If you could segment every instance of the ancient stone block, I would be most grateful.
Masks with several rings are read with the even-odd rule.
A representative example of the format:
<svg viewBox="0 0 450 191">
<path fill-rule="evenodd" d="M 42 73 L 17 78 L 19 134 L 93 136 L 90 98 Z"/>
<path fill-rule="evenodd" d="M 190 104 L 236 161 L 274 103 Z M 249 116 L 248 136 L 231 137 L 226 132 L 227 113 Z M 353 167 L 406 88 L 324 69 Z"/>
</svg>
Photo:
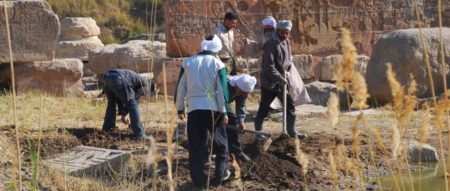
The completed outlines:
<svg viewBox="0 0 450 191">
<path fill-rule="evenodd" d="M 88 61 L 88 57 L 90 53 L 96 53 L 100 51 L 105 46 L 97 36 L 93 37 L 86 38 L 75 40 L 62 40 L 58 41 L 56 51 L 56 58 L 75 58 L 80 59 L 83 61 Z"/>
<path fill-rule="evenodd" d="M 336 64 L 342 64 L 343 56 L 341 55 L 331 55 L 322 59 L 318 66 L 320 69 L 320 75 L 319 80 L 322 81 L 335 81 L 333 69 Z M 361 73 L 364 77 L 366 73 L 367 64 L 369 60 L 369 57 L 361 55 L 360 54 L 357 58 L 357 63 L 355 63 L 354 67 L 355 71 Z"/>
<path fill-rule="evenodd" d="M 61 20 L 61 29 L 60 38 L 63 39 L 77 39 L 81 38 L 92 37 L 100 35 L 100 29 L 97 25 L 95 20 L 89 17 L 66 17 L 62 19 Z"/>
<path fill-rule="evenodd" d="M 83 63 L 78 59 L 56 59 L 52 61 L 41 61 L 19 64 L 15 64 L 15 80 L 16 90 L 19 92 L 24 92 L 30 90 L 30 89 L 37 90 L 59 95 L 67 93 L 76 94 L 82 94 L 83 92 L 84 86 L 82 82 L 83 70 Z M 2 64 L 0 67 L 0 83 L 10 83 L 10 76 L 9 64 Z"/>
<path fill-rule="evenodd" d="M 163 68 L 163 64 L 165 65 L 166 69 L 166 74 L 167 92 L 169 96 L 174 96 L 176 89 L 177 84 L 180 70 L 181 67 L 182 59 L 165 59 L 159 64 L 155 65 L 154 70 L 154 74 L 155 78 L 156 88 L 159 89 L 160 94 L 164 94 L 164 81 Z"/>
<path fill-rule="evenodd" d="M 313 67 L 313 62 L 312 55 L 310 54 L 306 55 L 294 55 L 293 58 L 293 63 L 296 67 L 298 72 L 303 80 L 307 80 L 312 79 L 314 78 Z"/>
<path fill-rule="evenodd" d="M 54 57 L 54 52 L 57 39 L 59 34 L 60 28 L 58 17 L 51 9 L 50 5 L 44 0 L 22 0 L 20 1 L 6 1 L 6 8 L 8 12 L 8 18 L 10 26 L 11 38 L 12 42 L 13 60 L 17 62 L 44 61 L 52 60 Z M 4 11 L 4 4 L 0 2 L 0 30 L 0 63 L 10 61 L 8 50 L 6 27 Z"/>
<path fill-rule="evenodd" d="M 377 1 L 321 0 L 298 0 L 276 1 L 235 0 L 214 0 L 210 1 L 196 0 L 185 1 L 179 0 L 165 1 L 164 11 L 166 24 L 167 48 L 168 57 L 183 57 L 192 55 L 200 51 L 199 41 L 211 32 L 214 27 L 221 23 L 226 12 L 235 12 L 238 16 L 238 23 L 235 32 L 235 46 L 237 54 L 241 52 L 243 37 L 254 39 L 262 32 L 261 20 L 267 15 L 273 15 L 277 20 L 284 19 L 293 20 L 293 26 L 290 37 L 294 54 L 338 54 L 340 45 L 338 41 L 340 27 L 347 27 L 352 33 L 352 37 L 357 48 L 358 54 L 371 55 L 373 44 L 380 35 L 393 30 L 415 27 L 417 22 L 412 4 L 412 0 L 400 1 L 381 0 Z M 419 11 L 422 16 L 422 26 L 437 26 L 437 0 L 418 1 Z M 449 12 L 450 8 L 450 1 L 444 1 L 444 26 L 450 26 Z"/>
<path fill-rule="evenodd" d="M 126 151 L 106 149 L 93 147 L 83 146 L 78 146 L 73 149 L 52 159 L 44 160 L 44 164 L 51 168 L 61 171 L 74 176 L 91 177 L 107 177 L 110 173 L 115 172 L 119 172 L 124 164 L 128 162 L 131 157 L 131 153 Z"/>
<path fill-rule="evenodd" d="M 152 42 L 147 40 L 133 40 L 123 44 L 110 44 L 104 47 L 100 52 L 89 55 L 89 67 L 91 67 L 91 70 L 99 76 L 105 73 L 111 69 L 128 69 L 133 70 L 140 73 L 146 72 L 150 72 L 152 68 L 152 64 L 157 65 L 166 57 L 166 44 L 161 42 L 157 41 Z"/>
</svg>

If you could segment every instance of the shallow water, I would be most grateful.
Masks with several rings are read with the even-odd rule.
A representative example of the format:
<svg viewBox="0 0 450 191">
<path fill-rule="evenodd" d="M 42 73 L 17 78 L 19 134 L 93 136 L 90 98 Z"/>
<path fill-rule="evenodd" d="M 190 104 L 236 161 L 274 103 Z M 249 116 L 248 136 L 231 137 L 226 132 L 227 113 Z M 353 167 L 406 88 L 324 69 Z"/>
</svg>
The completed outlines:
<svg viewBox="0 0 450 191">
<path fill-rule="evenodd" d="M 444 173 L 444 169 L 442 163 L 428 163 L 422 164 L 422 168 L 417 164 L 413 165 L 413 169 L 411 172 L 411 176 L 409 176 L 408 172 L 397 173 L 393 175 L 384 176 L 380 177 L 381 184 L 382 190 L 389 190 L 387 191 L 396 190 L 404 190 L 408 191 L 413 190 L 417 191 L 421 190 L 426 191 L 437 191 L 446 190 L 445 185 Z M 380 186 L 375 190 L 381 190 Z M 376 182 L 376 178 L 371 181 Z"/>
</svg>

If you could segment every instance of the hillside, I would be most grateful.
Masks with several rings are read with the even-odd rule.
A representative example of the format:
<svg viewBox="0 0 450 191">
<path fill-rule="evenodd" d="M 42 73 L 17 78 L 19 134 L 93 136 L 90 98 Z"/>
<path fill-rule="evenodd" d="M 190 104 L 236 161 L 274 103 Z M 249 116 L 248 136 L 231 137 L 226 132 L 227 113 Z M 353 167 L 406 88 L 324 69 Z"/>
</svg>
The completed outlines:
<svg viewBox="0 0 450 191">
<path fill-rule="evenodd" d="M 51 5 L 54 11 L 60 18 L 65 17 L 91 17 L 96 20 L 101 29 L 100 39 L 106 44 L 110 43 L 119 42 L 130 36 L 146 32 L 150 27 L 152 15 L 152 2 L 157 3 L 156 13 L 157 27 L 155 31 L 162 31 L 163 23 L 162 0 L 47 0 Z"/>
</svg>

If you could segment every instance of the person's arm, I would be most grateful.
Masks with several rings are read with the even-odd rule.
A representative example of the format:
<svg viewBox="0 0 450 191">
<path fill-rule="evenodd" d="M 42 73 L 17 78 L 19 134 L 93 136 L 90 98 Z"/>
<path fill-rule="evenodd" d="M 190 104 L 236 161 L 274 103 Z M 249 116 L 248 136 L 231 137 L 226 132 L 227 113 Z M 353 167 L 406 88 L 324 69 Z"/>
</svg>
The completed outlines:
<svg viewBox="0 0 450 191">
<path fill-rule="evenodd" d="M 219 112 L 225 114 L 223 115 L 227 116 L 227 111 L 226 106 L 228 103 L 229 98 L 228 94 L 228 90 L 227 83 L 228 85 L 226 74 L 226 70 L 224 66 L 223 68 L 218 71 L 218 79 L 216 83 L 217 83 L 217 93 Z"/>
<path fill-rule="evenodd" d="M 179 78 L 175 95 L 175 103 L 176 105 L 179 118 L 182 120 L 184 119 L 185 111 L 185 98 L 187 91 L 186 77 L 183 66 L 181 68 Z"/>
<path fill-rule="evenodd" d="M 128 115 L 129 111 L 128 112 L 126 105 L 125 107 L 125 103 L 121 102 L 120 99 L 117 99 L 118 110 L 118 114 L 123 117 L 127 115 Z"/>
<path fill-rule="evenodd" d="M 247 98 L 242 98 L 244 97 L 237 96 L 235 107 L 237 117 L 238 117 L 240 123 L 244 123 L 246 114 L 245 113 L 245 106 Z"/>
<path fill-rule="evenodd" d="M 135 88 L 136 88 L 135 97 L 137 101 L 138 99 L 146 94 L 146 92 L 150 92 L 149 86 L 147 80 L 146 80 L 142 77 L 138 75 L 136 80 L 137 80 Z"/>
<path fill-rule="evenodd" d="M 252 40 L 247 38 L 244 38 L 245 50 L 244 54 L 248 57 L 254 57 L 258 55 L 259 55 L 262 50 L 262 48 L 261 44 L 257 41 Z"/>
<path fill-rule="evenodd" d="M 277 64 L 277 53 L 278 55 L 276 44 L 273 42 L 268 41 L 264 46 L 263 63 L 262 62 L 263 71 L 268 78 L 269 78 L 271 82 L 283 82 L 285 81 L 282 74 L 277 70 L 275 64 Z"/>
</svg>

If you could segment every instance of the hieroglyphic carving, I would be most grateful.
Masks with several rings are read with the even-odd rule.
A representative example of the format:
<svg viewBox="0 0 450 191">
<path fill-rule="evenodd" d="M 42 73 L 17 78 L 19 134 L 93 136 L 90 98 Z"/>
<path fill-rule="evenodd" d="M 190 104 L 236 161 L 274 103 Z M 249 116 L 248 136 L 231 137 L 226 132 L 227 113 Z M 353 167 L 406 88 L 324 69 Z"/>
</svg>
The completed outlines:
<svg viewBox="0 0 450 191">
<path fill-rule="evenodd" d="M 131 153 L 125 151 L 100 148 L 84 146 L 78 146 L 68 152 L 54 158 L 45 160 L 44 164 L 54 169 L 67 173 L 71 175 L 87 177 L 99 177 L 106 176 L 112 172 L 116 172 L 121 169 L 124 164 L 131 158 Z"/>
<path fill-rule="evenodd" d="M 397 29 L 417 27 L 416 16 L 412 0 L 397 1 L 387 0 L 270 0 L 263 1 L 245 0 L 227 0 L 221 1 L 215 0 L 211 1 L 197 0 L 184 1 L 180 0 L 173 0 L 166 3 L 166 19 L 174 18 L 174 15 L 183 15 L 182 17 L 188 19 L 197 19 L 192 26 L 189 22 L 172 20 L 167 27 L 173 27 L 167 31 L 180 28 L 192 34 L 187 37 L 183 34 L 177 37 L 181 47 L 187 46 L 192 47 L 193 43 L 198 43 L 201 38 L 192 38 L 196 36 L 205 35 L 201 32 L 207 33 L 216 25 L 221 23 L 223 15 L 229 10 L 239 15 L 238 25 L 235 30 L 236 48 L 239 53 L 241 38 L 256 38 L 261 31 L 260 22 L 265 15 L 272 15 L 277 19 L 291 19 L 294 24 L 291 34 L 292 47 L 295 54 L 333 54 L 339 52 L 338 34 L 341 28 L 345 27 L 351 30 L 353 39 L 359 54 L 365 54 L 370 55 L 373 44 L 381 34 Z M 437 0 L 416 0 L 423 28 L 437 26 Z M 450 26 L 450 1 L 445 1 L 443 7 L 443 20 L 444 26 Z M 173 43 L 169 42 L 167 47 L 169 56 L 179 56 L 176 49 L 172 49 Z M 182 55 L 194 54 L 195 50 L 188 53 Z M 204 27 L 203 31 L 194 27 Z M 195 18 L 187 16 L 195 14 Z M 190 26 L 194 29 L 185 29 Z M 177 27 L 181 24 L 185 27 Z M 183 38 L 190 38 L 189 41 Z M 203 24 L 197 22 L 204 22 Z"/>
<path fill-rule="evenodd" d="M 57 15 L 53 13 L 49 5 L 43 0 L 24 0 L 22 1 L 7 1 L 6 6 L 8 12 L 13 52 L 14 54 L 13 60 L 17 62 L 42 61 L 52 60 L 57 38 L 58 38 L 60 27 Z M 0 62 L 9 62 L 7 43 L 6 27 L 3 9 L 4 6 L 2 2 L 0 5 L 1 14 L 0 12 Z"/>
</svg>

